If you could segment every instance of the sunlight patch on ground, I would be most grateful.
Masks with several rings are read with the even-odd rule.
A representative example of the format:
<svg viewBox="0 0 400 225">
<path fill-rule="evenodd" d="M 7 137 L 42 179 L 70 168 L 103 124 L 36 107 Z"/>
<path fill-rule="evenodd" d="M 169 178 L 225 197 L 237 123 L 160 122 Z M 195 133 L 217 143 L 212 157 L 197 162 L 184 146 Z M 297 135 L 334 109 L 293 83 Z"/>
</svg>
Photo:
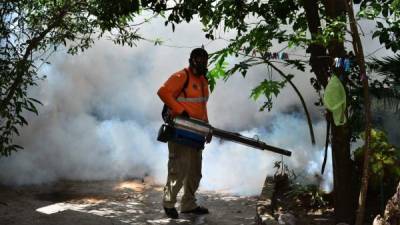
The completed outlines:
<svg viewBox="0 0 400 225">
<path fill-rule="evenodd" d="M 163 187 L 155 187 L 154 189 L 155 191 L 162 192 L 163 191 Z"/>
<path fill-rule="evenodd" d="M 105 199 L 98 198 L 94 197 L 87 197 L 80 199 L 72 200 L 71 203 L 80 204 L 95 204 L 104 203 L 105 201 Z"/>
<path fill-rule="evenodd" d="M 100 201 L 94 200 L 98 203 L 84 204 L 72 203 L 66 202 L 58 203 L 50 205 L 36 209 L 36 211 L 42 213 L 47 214 L 51 214 L 61 212 L 67 210 L 71 210 L 75 211 L 88 213 L 100 216 L 111 217 L 123 217 L 130 216 L 133 220 L 140 215 L 144 215 L 143 204 L 136 202 L 128 202 L 130 203 L 125 202 L 105 201 L 104 200 Z M 132 220 L 129 221 L 132 222 Z"/>
<path fill-rule="evenodd" d="M 67 210 L 74 210 L 78 211 L 82 210 L 87 207 L 91 205 L 89 204 L 79 204 L 79 205 L 67 203 L 58 203 L 54 204 L 43 207 L 36 209 L 36 211 L 41 213 L 48 214 L 48 215 L 51 214 L 61 212 Z"/>
<path fill-rule="evenodd" d="M 167 218 L 163 218 L 165 219 L 148 220 L 147 219 L 147 223 L 152 224 L 171 224 L 171 219 Z M 172 221 L 175 223 L 173 224 L 186 223 L 191 222 L 190 220 L 184 219 L 176 219 Z"/>
<path fill-rule="evenodd" d="M 119 190 L 128 189 L 132 190 L 136 192 L 143 192 L 145 187 L 143 184 L 136 181 L 124 181 L 118 184 L 114 187 L 114 190 Z"/>
</svg>

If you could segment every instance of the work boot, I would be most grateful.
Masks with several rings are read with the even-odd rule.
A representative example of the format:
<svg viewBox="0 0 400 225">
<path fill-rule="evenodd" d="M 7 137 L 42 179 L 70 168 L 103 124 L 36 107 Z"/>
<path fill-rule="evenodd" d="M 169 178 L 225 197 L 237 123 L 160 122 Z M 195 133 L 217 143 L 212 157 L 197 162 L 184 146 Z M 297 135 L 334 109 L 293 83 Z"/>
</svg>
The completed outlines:
<svg viewBox="0 0 400 225">
<path fill-rule="evenodd" d="M 167 217 L 174 219 L 177 219 L 178 217 L 178 213 L 176 209 L 177 208 L 168 208 L 164 207 L 165 215 L 166 213 Z"/>
<path fill-rule="evenodd" d="M 197 207 L 191 210 L 185 211 L 181 211 L 181 213 L 189 213 L 198 214 L 196 215 L 208 214 L 209 212 L 210 211 L 206 208 L 201 206 L 197 206 Z"/>
</svg>

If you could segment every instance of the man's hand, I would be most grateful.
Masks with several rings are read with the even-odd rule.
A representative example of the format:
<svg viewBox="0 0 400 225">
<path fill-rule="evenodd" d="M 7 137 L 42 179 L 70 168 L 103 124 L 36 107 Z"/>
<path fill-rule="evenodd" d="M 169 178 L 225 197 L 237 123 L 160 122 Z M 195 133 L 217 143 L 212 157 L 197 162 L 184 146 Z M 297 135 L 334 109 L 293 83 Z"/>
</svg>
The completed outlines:
<svg viewBox="0 0 400 225">
<path fill-rule="evenodd" d="M 180 115 L 181 117 L 186 118 L 190 118 L 189 114 L 184 110 Z"/>
</svg>

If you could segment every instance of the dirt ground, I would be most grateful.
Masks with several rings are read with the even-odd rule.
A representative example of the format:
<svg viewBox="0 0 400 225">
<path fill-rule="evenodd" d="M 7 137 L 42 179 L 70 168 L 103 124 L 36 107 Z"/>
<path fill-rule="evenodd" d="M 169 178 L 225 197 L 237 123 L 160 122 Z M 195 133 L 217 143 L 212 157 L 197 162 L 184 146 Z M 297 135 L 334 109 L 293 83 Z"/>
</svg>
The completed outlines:
<svg viewBox="0 0 400 225">
<path fill-rule="evenodd" d="M 213 192 L 200 191 L 198 197 L 199 204 L 208 207 L 211 213 L 204 216 L 198 216 L 181 214 L 179 219 L 171 220 L 164 215 L 161 203 L 162 187 L 158 186 L 147 180 L 124 180 L 122 181 L 96 181 L 84 182 L 64 181 L 52 184 L 19 187 L 15 188 L 0 186 L 0 225 L 69 225 L 73 224 L 88 225 L 159 224 L 172 224 L 246 225 L 254 224 L 256 212 L 257 197 L 242 197 Z"/>
</svg>

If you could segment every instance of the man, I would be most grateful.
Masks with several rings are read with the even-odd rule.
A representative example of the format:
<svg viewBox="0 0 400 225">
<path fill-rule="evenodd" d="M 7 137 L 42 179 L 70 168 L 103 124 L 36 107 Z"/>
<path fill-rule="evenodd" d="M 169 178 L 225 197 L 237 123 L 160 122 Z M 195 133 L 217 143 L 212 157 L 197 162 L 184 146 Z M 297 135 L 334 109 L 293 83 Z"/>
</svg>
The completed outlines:
<svg viewBox="0 0 400 225">
<path fill-rule="evenodd" d="M 207 110 L 206 105 L 209 95 L 208 86 L 208 82 L 205 76 L 207 74 L 208 54 L 203 48 L 197 48 L 191 51 L 189 62 L 189 67 L 172 74 L 166 82 L 161 87 L 158 91 L 159 96 L 169 109 L 169 114 L 171 118 L 178 116 L 194 118 L 208 122 Z M 167 183 L 164 188 L 163 199 L 163 206 L 167 216 L 174 219 L 178 218 L 178 213 L 175 207 L 177 195 L 183 185 L 184 192 L 181 201 L 181 213 L 208 214 L 208 209 L 196 204 L 195 193 L 198 189 L 201 177 L 202 151 L 204 147 L 198 148 L 187 145 L 177 142 L 172 139 L 168 143 L 169 154 Z M 210 141 L 208 137 L 206 142 Z"/>
</svg>

